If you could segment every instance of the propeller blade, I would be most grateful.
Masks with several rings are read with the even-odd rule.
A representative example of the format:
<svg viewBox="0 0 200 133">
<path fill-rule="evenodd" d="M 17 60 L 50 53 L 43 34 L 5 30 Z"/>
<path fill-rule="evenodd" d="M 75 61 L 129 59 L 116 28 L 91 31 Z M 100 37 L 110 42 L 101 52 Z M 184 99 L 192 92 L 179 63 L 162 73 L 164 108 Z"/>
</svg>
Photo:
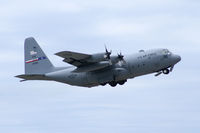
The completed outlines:
<svg viewBox="0 0 200 133">
<path fill-rule="evenodd" d="M 106 53 L 107 53 L 111 54 L 112 52 L 112 50 L 109 52 L 106 45 L 105 44 L 105 49 Z"/>
<path fill-rule="evenodd" d="M 104 58 L 109 59 L 109 61 L 111 57 L 110 56 L 112 52 L 112 50 L 109 52 L 105 44 L 105 48 L 106 54 L 105 52 Z"/>
<path fill-rule="evenodd" d="M 157 76 L 158 76 L 162 74 L 162 71 L 161 71 L 156 74 L 154 75 Z"/>
<path fill-rule="evenodd" d="M 110 50 L 110 53 L 108 50 L 105 44 L 105 53 L 104 58 L 109 61 L 109 64 L 112 65 L 111 56 L 110 55 L 112 54 L 112 50 Z"/>
<path fill-rule="evenodd" d="M 124 57 L 120 51 L 120 54 L 118 54 L 118 57 L 120 61 L 123 60 L 125 59 L 123 59 Z"/>
<path fill-rule="evenodd" d="M 105 50 L 107 54 L 108 52 L 106 45 L 105 44 Z"/>
<path fill-rule="evenodd" d="M 118 62 L 119 66 L 121 66 L 125 63 L 127 62 L 124 60 L 124 54 L 123 56 L 121 51 L 118 55 L 119 63 Z"/>
</svg>

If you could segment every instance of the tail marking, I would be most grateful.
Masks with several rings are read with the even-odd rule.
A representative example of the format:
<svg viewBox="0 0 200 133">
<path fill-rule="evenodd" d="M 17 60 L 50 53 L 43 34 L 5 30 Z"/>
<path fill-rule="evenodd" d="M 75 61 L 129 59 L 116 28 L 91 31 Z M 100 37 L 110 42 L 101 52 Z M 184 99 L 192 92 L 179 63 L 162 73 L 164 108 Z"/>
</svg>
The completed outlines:
<svg viewBox="0 0 200 133">
<path fill-rule="evenodd" d="M 41 57 L 29 60 L 25 61 L 27 63 L 31 63 L 36 62 L 41 60 L 48 59 L 44 56 L 42 57 Z"/>
</svg>

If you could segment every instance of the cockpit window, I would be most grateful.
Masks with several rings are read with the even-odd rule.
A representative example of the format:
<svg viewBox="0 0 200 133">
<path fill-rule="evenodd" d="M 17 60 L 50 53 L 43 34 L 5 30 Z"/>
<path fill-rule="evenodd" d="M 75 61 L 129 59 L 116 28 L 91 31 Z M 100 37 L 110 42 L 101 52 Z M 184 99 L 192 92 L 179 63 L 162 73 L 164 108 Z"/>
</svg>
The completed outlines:
<svg viewBox="0 0 200 133">
<path fill-rule="evenodd" d="M 164 49 L 163 52 L 164 55 L 166 55 L 170 56 L 172 54 L 168 49 Z"/>
<path fill-rule="evenodd" d="M 169 57 L 169 55 L 170 57 L 172 53 L 167 49 L 163 49 L 163 56 L 165 59 Z"/>
<path fill-rule="evenodd" d="M 166 54 L 171 55 L 172 53 L 170 51 Z"/>
</svg>

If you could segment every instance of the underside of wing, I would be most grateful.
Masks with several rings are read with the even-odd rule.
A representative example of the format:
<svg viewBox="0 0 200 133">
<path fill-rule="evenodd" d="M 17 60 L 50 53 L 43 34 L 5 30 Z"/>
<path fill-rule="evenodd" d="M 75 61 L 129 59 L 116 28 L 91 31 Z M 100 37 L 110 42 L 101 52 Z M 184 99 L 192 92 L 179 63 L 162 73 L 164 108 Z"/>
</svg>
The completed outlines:
<svg viewBox="0 0 200 133">
<path fill-rule="evenodd" d="M 58 56 L 59 56 L 65 59 L 63 61 L 75 66 L 80 67 L 78 66 L 83 66 L 88 64 L 87 59 L 91 57 L 91 55 L 87 54 L 80 53 L 68 51 L 64 51 L 54 54 Z"/>
</svg>

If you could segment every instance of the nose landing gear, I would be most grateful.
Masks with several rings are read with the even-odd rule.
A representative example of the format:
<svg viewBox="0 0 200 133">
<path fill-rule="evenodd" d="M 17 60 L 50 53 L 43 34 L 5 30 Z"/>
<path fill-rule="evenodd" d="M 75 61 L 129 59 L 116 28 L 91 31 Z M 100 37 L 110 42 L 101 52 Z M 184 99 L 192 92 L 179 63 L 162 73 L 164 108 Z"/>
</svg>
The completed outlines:
<svg viewBox="0 0 200 133">
<path fill-rule="evenodd" d="M 161 71 L 164 73 L 165 74 L 169 74 L 169 69 L 165 69 Z"/>
<path fill-rule="evenodd" d="M 157 74 L 154 75 L 157 76 L 158 76 L 162 74 L 162 73 L 166 75 L 170 73 L 171 72 L 172 72 L 174 66 L 171 66 L 169 71 L 169 68 L 162 69 L 160 72 L 159 70 Z"/>
</svg>

